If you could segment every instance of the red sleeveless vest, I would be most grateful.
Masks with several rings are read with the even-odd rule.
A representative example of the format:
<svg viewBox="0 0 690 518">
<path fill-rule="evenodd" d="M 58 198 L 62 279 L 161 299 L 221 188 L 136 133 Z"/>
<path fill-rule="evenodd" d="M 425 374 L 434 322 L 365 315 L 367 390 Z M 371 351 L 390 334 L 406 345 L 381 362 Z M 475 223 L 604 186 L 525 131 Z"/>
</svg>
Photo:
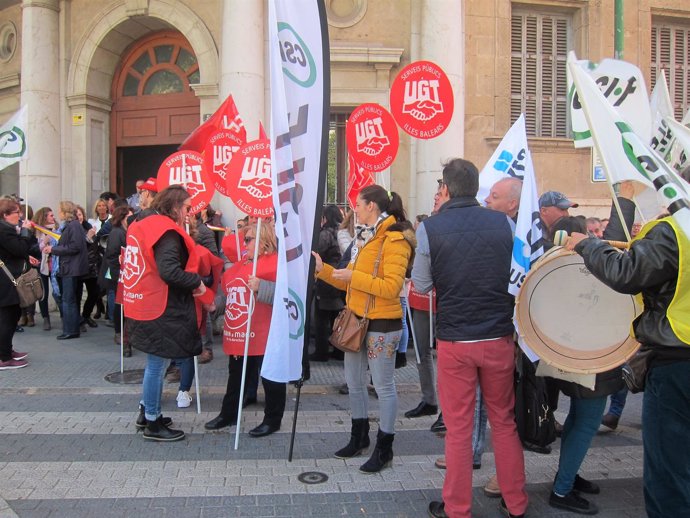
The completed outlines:
<svg viewBox="0 0 690 518">
<path fill-rule="evenodd" d="M 250 291 L 247 285 L 247 281 L 252 272 L 252 262 L 243 261 L 234 265 L 224 273 L 222 285 L 226 298 L 225 317 L 223 337 L 223 347 L 226 355 L 243 356 L 249 310 Z M 264 356 L 269 329 L 271 324 L 272 306 L 255 301 L 254 310 L 252 314 L 248 356 Z M 276 281 L 278 254 L 273 254 L 260 257 L 257 266 L 257 277 L 265 280 Z"/>
<path fill-rule="evenodd" d="M 168 217 L 159 215 L 152 215 L 132 224 L 128 229 L 126 242 L 125 257 L 121 270 L 120 281 L 123 285 L 123 307 L 125 316 L 136 320 L 145 321 L 154 320 L 162 315 L 166 307 L 168 295 L 168 286 L 159 276 L 154 255 L 154 246 L 166 231 L 172 230 L 178 233 L 184 240 L 189 256 L 185 269 L 188 273 L 196 273 L 198 269 L 198 259 L 195 249 L 195 244 L 191 237 L 186 233 Z"/>
</svg>

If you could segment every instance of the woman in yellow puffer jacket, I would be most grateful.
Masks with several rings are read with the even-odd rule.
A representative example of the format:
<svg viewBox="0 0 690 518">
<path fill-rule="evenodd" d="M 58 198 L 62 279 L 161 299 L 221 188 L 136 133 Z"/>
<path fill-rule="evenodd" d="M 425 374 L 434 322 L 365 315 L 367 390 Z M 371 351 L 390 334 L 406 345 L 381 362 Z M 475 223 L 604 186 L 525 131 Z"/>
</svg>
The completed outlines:
<svg viewBox="0 0 690 518">
<path fill-rule="evenodd" d="M 364 316 L 369 299 L 367 317 L 370 322 L 365 340 L 360 351 L 356 353 L 345 352 L 344 362 L 352 415 L 352 426 L 350 442 L 335 453 L 336 458 L 350 458 L 360 455 L 369 445 L 367 374 L 368 366 L 379 400 L 380 416 L 376 447 L 369 460 L 359 468 L 363 473 L 375 473 L 391 464 L 393 456 L 394 425 L 397 413 L 397 396 L 394 379 L 395 356 L 402 330 L 402 311 L 400 296 L 407 270 L 411 264 L 416 242 L 411 224 L 407 221 L 400 196 L 375 184 L 362 189 L 356 201 L 355 211 L 359 228 L 352 247 L 351 260 L 346 269 L 335 269 L 322 261 L 315 252 L 317 278 L 347 292 L 347 307 L 359 316 Z M 376 276 L 374 272 L 379 253 L 381 253 Z"/>
</svg>

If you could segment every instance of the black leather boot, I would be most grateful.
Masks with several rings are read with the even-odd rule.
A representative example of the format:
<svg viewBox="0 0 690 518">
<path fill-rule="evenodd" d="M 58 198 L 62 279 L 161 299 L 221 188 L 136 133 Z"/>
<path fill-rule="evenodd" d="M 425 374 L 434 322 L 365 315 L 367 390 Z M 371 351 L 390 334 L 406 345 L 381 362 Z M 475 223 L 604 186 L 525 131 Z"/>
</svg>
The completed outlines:
<svg viewBox="0 0 690 518">
<path fill-rule="evenodd" d="M 154 421 L 147 420 L 147 423 L 143 433 L 144 439 L 162 442 L 171 442 L 184 439 L 185 433 L 181 430 L 170 429 L 164 424 L 162 415 L 160 416 Z"/>
<path fill-rule="evenodd" d="M 393 456 L 392 445 L 394 438 L 394 434 L 388 434 L 379 430 L 377 436 L 377 440 L 375 448 L 369 460 L 359 468 L 362 473 L 376 473 L 389 466 L 392 464 Z"/>
<path fill-rule="evenodd" d="M 140 402 L 139 407 L 139 412 L 137 418 L 135 422 L 135 426 L 138 430 L 142 430 L 146 427 L 147 421 L 145 415 L 145 410 L 144 406 Z M 161 416 L 162 422 L 167 428 L 173 424 L 172 418 L 166 417 Z"/>
<path fill-rule="evenodd" d="M 369 434 L 369 425 L 368 418 L 362 418 L 360 419 L 352 419 L 351 437 L 349 443 L 343 448 L 337 451 L 334 455 L 336 458 L 345 459 L 358 456 L 369 447 L 370 443 Z"/>
</svg>

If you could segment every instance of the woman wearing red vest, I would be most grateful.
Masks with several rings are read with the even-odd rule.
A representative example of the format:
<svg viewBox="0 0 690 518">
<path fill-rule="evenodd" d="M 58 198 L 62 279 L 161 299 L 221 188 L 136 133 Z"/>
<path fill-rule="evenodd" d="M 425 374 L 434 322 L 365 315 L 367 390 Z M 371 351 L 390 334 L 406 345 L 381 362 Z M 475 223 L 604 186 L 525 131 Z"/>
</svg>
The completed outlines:
<svg viewBox="0 0 690 518">
<path fill-rule="evenodd" d="M 162 417 L 160 409 L 164 375 L 169 359 L 186 358 L 200 354 L 202 347 L 195 307 L 194 297 L 202 295 L 207 290 L 198 273 L 198 260 L 193 239 L 182 229 L 191 207 L 190 196 L 182 186 L 174 185 L 159 192 L 151 207 L 153 214 L 132 224 L 128 230 L 125 257 L 120 276 L 123 287 L 123 302 L 127 331 L 131 345 L 148 354 L 143 383 L 143 394 L 137 426 L 144 429 L 144 438 L 157 441 L 176 441 L 184 438 L 184 431 L 169 429 L 172 419 Z"/>
<path fill-rule="evenodd" d="M 247 249 L 245 260 L 236 263 L 223 274 L 222 285 L 226 297 L 225 320 L 223 336 L 223 345 L 225 353 L 229 355 L 229 374 L 226 393 L 223 399 L 220 415 L 205 424 L 206 430 L 216 430 L 236 424 L 240 398 L 243 359 L 251 290 L 255 293 L 255 302 L 252 314 L 247 363 L 247 374 L 254 368 L 258 368 L 263 359 L 271 321 L 273 297 L 277 270 L 277 244 L 273 222 L 262 222 L 256 264 L 256 277 L 251 276 L 256 252 L 256 227 L 251 225 L 245 234 L 244 243 Z M 248 432 L 252 437 L 262 437 L 279 430 L 285 407 L 286 391 L 286 384 L 271 381 L 261 377 L 266 398 L 263 423 Z"/>
</svg>

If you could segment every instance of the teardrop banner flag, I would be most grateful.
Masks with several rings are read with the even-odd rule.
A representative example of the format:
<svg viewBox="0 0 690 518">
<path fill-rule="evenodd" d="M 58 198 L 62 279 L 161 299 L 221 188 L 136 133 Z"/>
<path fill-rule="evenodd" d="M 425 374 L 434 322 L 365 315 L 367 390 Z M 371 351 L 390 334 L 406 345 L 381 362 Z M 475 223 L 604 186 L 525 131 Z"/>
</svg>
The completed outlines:
<svg viewBox="0 0 690 518">
<path fill-rule="evenodd" d="M 163 189 L 171 185 L 183 185 L 191 197 L 191 206 L 190 213 L 195 214 L 199 212 L 209 204 L 214 194 L 213 182 L 204 167 L 202 154 L 194 151 L 186 150 L 173 153 L 165 160 L 158 170 L 157 179 L 159 189 Z"/>
<path fill-rule="evenodd" d="M 260 217 L 269 217 L 273 215 L 273 205 L 270 148 L 270 139 L 261 139 L 244 144 L 233 157 L 228 167 L 226 188 L 229 195 L 235 205 L 243 212 L 251 216 Z"/>
<path fill-rule="evenodd" d="M 391 114 L 383 107 L 377 104 L 367 103 L 359 106 L 351 114 L 346 124 L 346 139 L 348 151 L 360 167 L 370 172 L 381 172 L 391 166 L 397 154 L 399 145 L 399 138 L 397 126 Z"/>
<path fill-rule="evenodd" d="M 390 107 L 392 115 L 399 126 L 407 133 L 413 137 L 424 139 L 431 139 L 439 136 L 444 132 L 450 123 L 454 109 L 454 100 L 452 86 L 446 74 L 438 65 L 429 61 L 419 61 L 408 64 L 397 76 L 391 86 L 390 97 Z"/>
<path fill-rule="evenodd" d="M 222 195 L 228 197 L 227 184 L 227 169 L 234 154 L 238 152 L 244 142 L 238 133 L 226 130 L 222 130 L 215 133 L 209 138 L 204 151 L 204 168 L 211 178 L 215 189 Z"/>
</svg>

